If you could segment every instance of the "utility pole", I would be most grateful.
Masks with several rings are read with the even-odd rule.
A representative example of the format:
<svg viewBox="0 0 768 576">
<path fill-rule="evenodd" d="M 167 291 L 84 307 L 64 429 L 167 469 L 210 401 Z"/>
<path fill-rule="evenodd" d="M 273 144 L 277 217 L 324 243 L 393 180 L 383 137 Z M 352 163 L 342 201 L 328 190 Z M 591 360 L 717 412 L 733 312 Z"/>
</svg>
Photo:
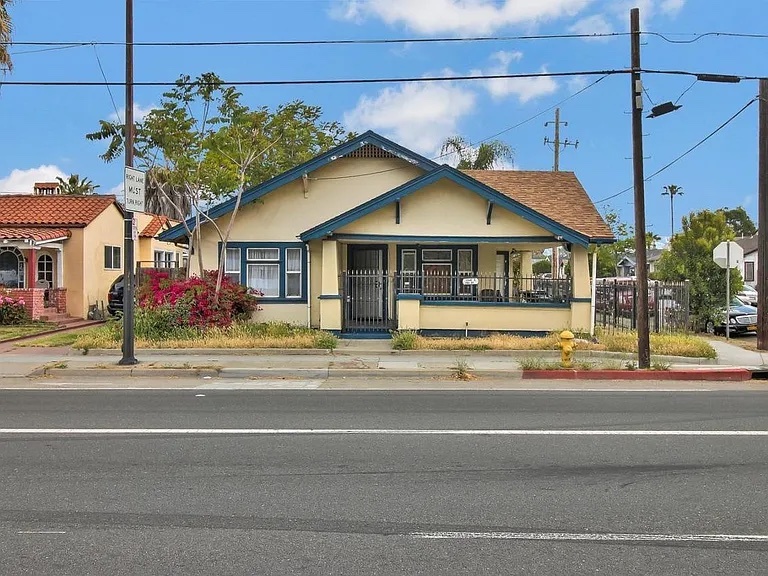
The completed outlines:
<svg viewBox="0 0 768 576">
<path fill-rule="evenodd" d="M 569 122 L 560 121 L 560 107 L 555 109 L 555 122 L 545 122 L 545 128 L 554 124 L 554 140 L 550 140 L 549 137 L 545 137 L 544 142 L 545 145 L 553 144 L 554 150 L 554 160 L 553 171 L 558 172 L 560 167 L 560 155 L 561 147 L 566 148 L 571 145 L 576 149 L 579 143 L 578 140 L 574 143 L 567 139 L 562 143 L 560 136 L 560 128 L 561 124 L 567 127 Z M 554 246 L 552 254 L 552 278 L 556 279 L 560 277 L 560 261 L 559 246 Z"/>
<path fill-rule="evenodd" d="M 768 350 L 768 317 L 765 312 L 768 305 L 768 79 L 762 78 L 759 84 L 759 158 L 758 193 L 758 276 L 757 280 L 758 300 L 757 310 L 758 314 L 758 350 Z"/>
<path fill-rule="evenodd" d="M 636 320 L 638 336 L 638 366 L 642 369 L 650 368 L 650 347 L 648 305 L 648 290 L 644 185 L 643 132 L 642 118 L 643 108 L 643 93 L 641 75 L 641 52 L 640 12 L 638 8 L 633 8 L 630 13 L 631 27 L 631 54 L 632 130 L 634 187 L 636 277 L 637 283 Z"/>
<path fill-rule="evenodd" d="M 126 207 L 124 219 L 124 250 L 123 301 L 123 332 L 122 357 L 118 364 L 123 365 L 133 365 L 139 363 L 135 357 L 134 310 L 134 242 L 133 238 L 134 218 L 133 212 Z M 133 167 L 134 147 L 133 90 L 133 0 L 126 0 L 126 45 L 125 58 L 126 62 L 125 113 L 125 167 Z"/>
</svg>

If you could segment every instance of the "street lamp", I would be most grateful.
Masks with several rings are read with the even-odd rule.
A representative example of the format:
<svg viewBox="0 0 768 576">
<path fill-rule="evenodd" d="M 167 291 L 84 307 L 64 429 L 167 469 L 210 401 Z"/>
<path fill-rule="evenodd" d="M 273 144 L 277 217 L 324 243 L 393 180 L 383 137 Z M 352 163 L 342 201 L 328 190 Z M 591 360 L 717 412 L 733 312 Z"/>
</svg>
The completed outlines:
<svg viewBox="0 0 768 576">
<path fill-rule="evenodd" d="M 671 234 L 670 238 L 674 236 L 674 197 L 677 195 L 683 195 L 682 188 L 676 185 L 672 184 L 673 185 L 664 186 L 665 192 L 662 192 L 662 195 L 669 195 L 670 199 L 671 226 Z"/>
</svg>

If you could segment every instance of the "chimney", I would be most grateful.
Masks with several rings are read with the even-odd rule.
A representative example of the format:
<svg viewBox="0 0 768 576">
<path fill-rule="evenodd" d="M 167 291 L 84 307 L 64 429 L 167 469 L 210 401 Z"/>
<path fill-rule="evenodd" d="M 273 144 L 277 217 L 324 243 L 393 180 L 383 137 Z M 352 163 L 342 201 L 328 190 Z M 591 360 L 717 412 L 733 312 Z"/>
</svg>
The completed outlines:
<svg viewBox="0 0 768 576">
<path fill-rule="evenodd" d="M 34 195 L 57 195 L 61 193 L 60 187 L 58 182 L 39 182 L 34 184 Z"/>
</svg>

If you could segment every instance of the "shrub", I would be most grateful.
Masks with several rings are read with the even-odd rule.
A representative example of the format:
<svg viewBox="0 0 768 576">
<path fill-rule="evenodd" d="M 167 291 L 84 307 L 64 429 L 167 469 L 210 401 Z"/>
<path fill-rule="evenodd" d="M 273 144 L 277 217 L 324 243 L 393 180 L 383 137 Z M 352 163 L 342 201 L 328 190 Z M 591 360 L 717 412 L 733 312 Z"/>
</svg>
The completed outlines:
<svg viewBox="0 0 768 576">
<path fill-rule="evenodd" d="M 392 348 L 396 350 L 414 350 L 417 348 L 418 336 L 416 332 L 412 331 L 400 331 L 393 333 L 392 339 Z"/>
<path fill-rule="evenodd" d="M 169 326 L 195 328 L 226 327 L 237 321 L 248 320 L 253 312 L 258 309 L 257 298 L 262 294 L 223 277 L 217 302 L 215 292 L 217 276 L 216 271 L 207 271 L 200 277 L 172 280 L 167 271 L 156 270 L 147 272 L 148 281 L 140 287 L 138 294 L 139 309 L 155 311 L 145 317 L 148 331 L 158 330 L 164 325 Z"/>
<path fill-rule="evenodd" d="M 18 299 L 0 292 L 0 325 L 14 325 L 23 324 L 30 321 L 25 307 L 25 301 L 20 298 Z"/>
<path fill-rule="evenodd" d="M 322 331 L 315 333 L 314 338 L 314 347 L 320 349 L 325 349 L 334 350 L 338 345 L 338 339 L 333 333 Z"/>
</svg>

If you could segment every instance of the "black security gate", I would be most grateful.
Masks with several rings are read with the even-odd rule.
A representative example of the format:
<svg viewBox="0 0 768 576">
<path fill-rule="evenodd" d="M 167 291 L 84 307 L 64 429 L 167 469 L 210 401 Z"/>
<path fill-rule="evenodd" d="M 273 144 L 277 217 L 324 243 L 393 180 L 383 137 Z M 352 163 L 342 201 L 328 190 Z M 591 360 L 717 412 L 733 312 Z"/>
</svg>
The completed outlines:
<svg viewBox="0 0 768 576">
<path fill-rule="evenodd" d="M 342 275 L 342 296 L 344 305 L 343 322 L 343 331 L 356 333 L 387 332 L 396 328 L 396 314 L 395 301 L 391 293 L 394 283 L 394 278 L 389 276 L 385 271 L 377 270 L 349 270 Z"/>
</svg>

